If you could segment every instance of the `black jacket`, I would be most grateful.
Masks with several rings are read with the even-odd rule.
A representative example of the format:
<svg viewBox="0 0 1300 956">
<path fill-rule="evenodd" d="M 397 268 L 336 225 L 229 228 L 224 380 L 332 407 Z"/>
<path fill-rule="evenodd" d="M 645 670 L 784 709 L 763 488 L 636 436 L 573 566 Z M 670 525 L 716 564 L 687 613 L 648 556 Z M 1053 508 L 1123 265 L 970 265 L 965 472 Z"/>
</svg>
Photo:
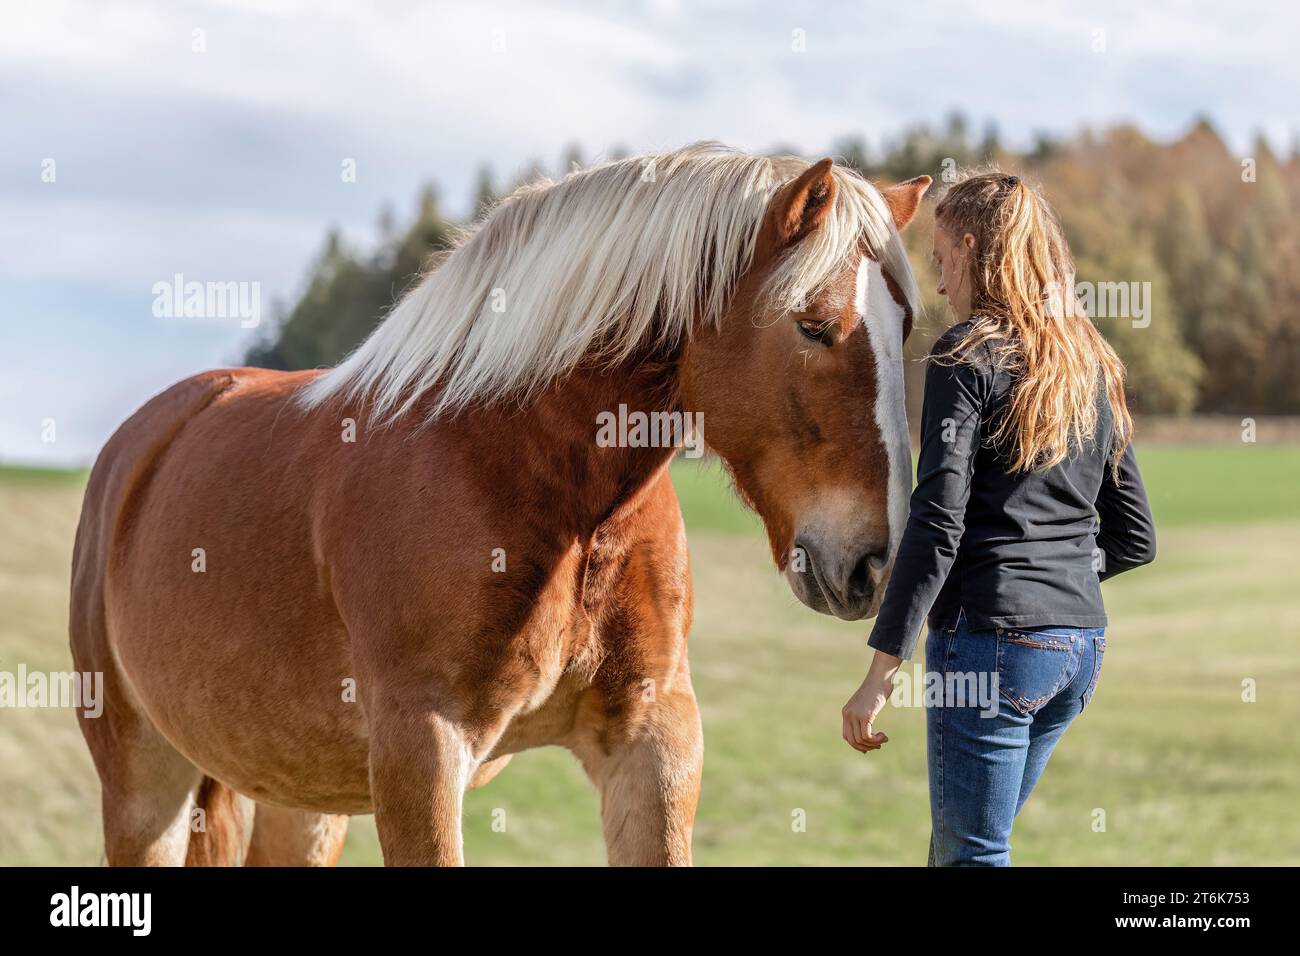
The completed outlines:
<svg viewBox="0 0 1300 956">
<path fill-rule="evenodd" d="M 1099 581 L 1154 560 L 1154 525 L 1131 444 L 1121 459 L 1117 481 L 1112 477 L 1110 451 L 1113 422 L 1109 403 L 1100 397 L 1096 438 L 1048 470 L 1010 474 L 1004 452 L 988 441 L 1004 413 L 1013 381 L 1010 372 L 996 366 L 986 346 L 958 364 L 929 363 L 926 374 L 917 479 L 909 517 L 882 606 L 869 639 L 869 646 L 903 658 L 911 657 L 927 614 L 931 629 L 953 628 L 962 609 L 974 629 L 1059 626 L 1102 627 L 1107 623 Z M 953 327 L 937 341 L 931 355 L 949 350 L 971 329 L 968 321 Z"/>
</svg>

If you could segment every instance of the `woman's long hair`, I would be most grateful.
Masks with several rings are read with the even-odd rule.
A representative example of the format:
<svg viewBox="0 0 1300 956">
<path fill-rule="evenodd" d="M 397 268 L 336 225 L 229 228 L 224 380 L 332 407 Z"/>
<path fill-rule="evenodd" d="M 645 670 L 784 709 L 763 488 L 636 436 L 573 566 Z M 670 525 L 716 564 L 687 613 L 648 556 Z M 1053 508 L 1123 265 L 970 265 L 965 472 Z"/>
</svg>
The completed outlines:
<svg viewBox="0 0 1300 956">
<path fill-rule="evenodd" d="M 1007 412 L 990 437 L 994 444 L 1008 449 L 1012 471 L 1030 471 L 1054 466 L 1097 435 L 1099 386 L 1103 384 L 1113 415 L 1112 452 L 1116 469 L 1133 431 L 1125 398 L 1123 363 L 1074 297 L 1074 263 L 1059 223 L 1044 198 L 1021 178 L 997 172 L 971 174 L 950 189 L 936 208 L 936 223 L 958 242 L 968 232 L 975 240 L 971 268 L 973 329 L 949 351 L 935 357 L 939 361 L 959 361 L 983 344 L 989 345 L 995 361 L 1013 372 L 1014 382 Z"/>
</svg>

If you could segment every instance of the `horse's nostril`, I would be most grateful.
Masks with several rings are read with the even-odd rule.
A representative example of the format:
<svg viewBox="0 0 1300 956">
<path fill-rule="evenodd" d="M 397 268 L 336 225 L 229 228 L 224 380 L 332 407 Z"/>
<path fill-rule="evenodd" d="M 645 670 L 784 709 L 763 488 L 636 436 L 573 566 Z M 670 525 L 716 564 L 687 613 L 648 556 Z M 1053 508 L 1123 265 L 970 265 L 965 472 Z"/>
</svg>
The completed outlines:
<svg viewBox="0 0 1300 956">
<path fill-rule="evenodd" d="M 865 555 L 858 560 L 849 577 L 846 597 L 853 599 L 865 599 L 870 597 L 874 590 L 874 576 L 872 572 L 872 566 L 873 556 Z"/>
<path fill-rule="evenodd" d="M 865 553 L 855 565 L 848 581 L 848 597 L 863 600 L 870 600 L 879 584 L 888 563 L 888 553 L 883 551 Z"/>
</svg>

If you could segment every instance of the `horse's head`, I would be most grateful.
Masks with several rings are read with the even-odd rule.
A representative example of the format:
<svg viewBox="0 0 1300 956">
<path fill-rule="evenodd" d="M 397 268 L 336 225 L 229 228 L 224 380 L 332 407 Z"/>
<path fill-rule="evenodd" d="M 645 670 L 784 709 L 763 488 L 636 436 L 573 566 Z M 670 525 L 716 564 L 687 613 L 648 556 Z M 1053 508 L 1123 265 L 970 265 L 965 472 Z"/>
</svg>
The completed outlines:
<svg viewBox="0 0 1300 956">
<path fill-rule="evenodd" d="M 705 441 L 725 460 L 743 497 L 761 515 L 775 560 L 797 597 L 812 609 L 851 621 L 872 615 L 879 607 L 907 514 L 911 464 L 903 385 L 903 346 L 913 322 L 910 294 L 915 287 L 897 232 L 911 220 L 931 179 L 923 176 L 881 192 L 827 159 L 807 168 L 777 189 L 767 205 L 752 257 L 718 330 L 699 333 L 684 350 L 681 366 L 683 407 L 701 414 Z"/>
</svg>

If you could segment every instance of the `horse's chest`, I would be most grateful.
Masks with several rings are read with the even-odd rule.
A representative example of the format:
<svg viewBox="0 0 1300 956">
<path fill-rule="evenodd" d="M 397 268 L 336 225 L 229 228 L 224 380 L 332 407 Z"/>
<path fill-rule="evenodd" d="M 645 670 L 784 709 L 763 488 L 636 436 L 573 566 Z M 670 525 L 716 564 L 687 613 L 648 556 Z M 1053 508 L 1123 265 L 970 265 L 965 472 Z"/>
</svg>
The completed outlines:
<svg viewBox="0 0 1300 956">
<path fill-rule="evenodd" d="M 569 572 L 555 577 L 555 586 L 539 597 L 535 615 L 519 636 L 530 671 L 526 698 L 517 710 L 507 736 L 523 748 L 554 742 L 572 723 L 582 693 L 592 686 L 597 672 L 617 650 L 610 640 L 610 620 L 617 614 L 619 570 L 622 566 L 610 548 L 576 550 Z"/>
<path fill-rule="evenodd" d="M 667 541 L 646 541 L 646 534 L 628 535 L 626 524 L 612 521 L 600 527 L 585 545 L 576 545 L 552 570 L 538 596 L 521 639 L 526 653 L 514 656 L 529 661 L 528 688 L 514 712 L 497 752 L 501 753 L 561 742 L 581 724 L 598 723 L 606 711 L 623 713 L 643 692 L 644 684 L 670 679 L 683 652 L 690 597 L 684 537 L 680 524 L 656 523 L 653 530 Z"/>
</svg>

